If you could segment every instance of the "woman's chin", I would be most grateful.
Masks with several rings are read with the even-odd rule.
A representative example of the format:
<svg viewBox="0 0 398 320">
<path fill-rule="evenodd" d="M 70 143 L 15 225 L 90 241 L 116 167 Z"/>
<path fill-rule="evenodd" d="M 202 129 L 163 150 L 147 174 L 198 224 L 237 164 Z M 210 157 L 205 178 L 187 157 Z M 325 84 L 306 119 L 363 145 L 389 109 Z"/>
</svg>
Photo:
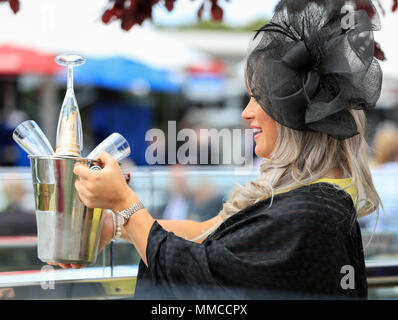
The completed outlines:
<svg viewBox="0 0 398 320">
<path fill-rule="evenodd" d="M 269 158 L 272 151 L 270 152 L 263 149 L 265 148 L 261 148 L 261 146 L 257 144 L 254 151 L 257 156 L 257 157 L 262 158 Z"/>
<path fill-rule="evenodd" d="M 265 158 L 266 156 L 265 154 L 257 144 L 254 151 L 257 157 L 261 158 Z"/>
</svg>

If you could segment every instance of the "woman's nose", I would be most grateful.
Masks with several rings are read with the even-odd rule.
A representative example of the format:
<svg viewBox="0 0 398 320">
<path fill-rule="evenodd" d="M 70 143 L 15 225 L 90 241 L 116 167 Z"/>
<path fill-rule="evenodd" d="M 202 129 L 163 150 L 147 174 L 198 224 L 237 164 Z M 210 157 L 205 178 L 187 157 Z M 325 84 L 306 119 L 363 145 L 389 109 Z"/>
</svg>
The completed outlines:
<svg viewBox="0 0 398 320">
<path fill-rule="evenodd" d="M 254 118 L 254 109 L 251 102 L 250 104 L 250 101 L 243 111 L 241 117 L 245 120 L 249 120 Z"/>
</svg>

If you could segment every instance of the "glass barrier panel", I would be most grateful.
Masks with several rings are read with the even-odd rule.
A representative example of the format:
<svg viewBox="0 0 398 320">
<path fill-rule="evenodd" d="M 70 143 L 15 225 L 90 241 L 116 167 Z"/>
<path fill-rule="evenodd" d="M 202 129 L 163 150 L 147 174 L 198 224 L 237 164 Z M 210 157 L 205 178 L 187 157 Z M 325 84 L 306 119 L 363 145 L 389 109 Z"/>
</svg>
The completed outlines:
<svg viewBox="0 0 398 320">
<path fill-rule="evenodd" d="M 93 265 L 77 270 L 72 269 L 64 270 L 57 267 L 51 268 L 37 258 L 37 236 L 34 197 L 30 169 L 8 169 L 2 168 L 0 174 L 0 292 L 4 289 L 12 288 L 15 298 L 82 298 L 93 297 L 102 298 L 129 297 L 133 295 L 140 258 L 133 245 L 121 239 L 106 246 Z M 232 170 L 228 168 L 199 168 L 195 167 L 143 168 L 139 167 L 131 171 L 130 185 L 155 219 L 187 219 L 202 221 L 209 219 L 217 214 L 235 186 L 239 184 L 243 185 L 259 176 L 259 171 Z M 398 287 L 398 216 L 396 201 L 398 197 L 398 173 L 372 171 L 375 186 L 384 205 L 384 211 L 380 212 L 376 227 L 376 214 L 359 219 L 362 233 L 367 268 L 369 269 L 369 299 L 398 298 L 396 287 Z M 45 290 L 47 279 L 43 275 L 51 275 L 50 280 L 56 283 L 55 290 Z M 380 275 L 392 280 L 384 288 L 382 282 L 378 285 Z"/>
<path fill-rule="evenodd" d="M 368 216 L 358 219 L 362 230 L 363 242 L 365 249 L 365 256 L 367 261 L 388 260 L 398 260 L 398 169 L 383 170 L 379 169 L 372 172 L 373 180 L 375 186 L 383 205 L 378 214 L 376 212 Z"/>
<path fill-rule="evenodd" d="M 0 298 L 7 288 L 11 288 L 15 298 L 39 298 L 44 295 L 49 298 L 57 296 L 57 290 L 42 290 L 50 287 L 49 283 L 73 280 L 110 277 L 111 273 L 109 269 L 110 261 L 109 249 L 107 248 L 99 255 L 93 264 L 83 269 L 75 270 L 64 270 L 57 266 L 51 266 L 38 259 L 36 214 L 35 209 L 35 201 L 30 168 L 15 168 L 11 169 L 1 168 L 0 173 Z M 27 285 L 31 285 L 37 289 L 31 291 L 27 290 Z"/>
</svg>

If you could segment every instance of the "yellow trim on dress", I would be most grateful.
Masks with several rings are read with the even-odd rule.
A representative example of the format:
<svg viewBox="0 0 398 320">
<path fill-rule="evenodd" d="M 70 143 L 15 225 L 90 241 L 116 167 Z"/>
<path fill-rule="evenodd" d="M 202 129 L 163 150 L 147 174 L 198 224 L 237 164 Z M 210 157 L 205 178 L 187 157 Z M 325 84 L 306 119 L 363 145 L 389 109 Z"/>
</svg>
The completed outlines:
<svg viewBox="0 0 398 320">
<path fill-rule="evenodd" d="M 355 185 L 348 187 L 351 183 L 352 182 L 352 178 L 333 179 L 334 178 L 324 178 L 317 180 L 306 185 L 309 185 L 324 182 L 336 185 L 340 188 L 342 189 L 350 195 L 355 206 L 356 203 L 357 189 Z M 275 194 L 279 194 L 291 191 L 292 190 L 300 187 L 301 186 L 296 186 L 298 187 L 288 189 L 277 193 Z M 267 198 L 268 197 L 264 197 L 263 200 Z"/>
<path fill-rule="evenodd" d="M 337 185 L 338 187 L 342 189 L 350 195 L 355 206 L 355 202 L 356 204 L 357 189 L 355 185 L 348 187 L 352 182 L 352 178 L 335 179 L 329 178 L 324 178 L 313 182 L 312 184 L 323 182 L 324 182 Z"/>
</svg>

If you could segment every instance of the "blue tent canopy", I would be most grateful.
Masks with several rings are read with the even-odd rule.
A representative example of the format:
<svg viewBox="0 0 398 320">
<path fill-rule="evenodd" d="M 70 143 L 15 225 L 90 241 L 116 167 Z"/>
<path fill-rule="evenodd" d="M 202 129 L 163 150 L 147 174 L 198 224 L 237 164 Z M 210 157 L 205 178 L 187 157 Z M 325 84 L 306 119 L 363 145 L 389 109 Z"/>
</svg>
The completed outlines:
<svg viewBox="0 0 398 320">
<path fill-rule="evenodd" d="M 178 80 L 177 75 L 170 71 L 164 70 L 157 70 L 146 65 L 123 57 L 95 58 L 88 57 L 84 65 L 74 68 L 74 80 L 76 84 L 97 86 L 99 87 L 117 90 L 132 90 L 136 88 L 144 87 L 154 91 L 175 93 L 180 91 L 180 84 Z"/>
</svg>

